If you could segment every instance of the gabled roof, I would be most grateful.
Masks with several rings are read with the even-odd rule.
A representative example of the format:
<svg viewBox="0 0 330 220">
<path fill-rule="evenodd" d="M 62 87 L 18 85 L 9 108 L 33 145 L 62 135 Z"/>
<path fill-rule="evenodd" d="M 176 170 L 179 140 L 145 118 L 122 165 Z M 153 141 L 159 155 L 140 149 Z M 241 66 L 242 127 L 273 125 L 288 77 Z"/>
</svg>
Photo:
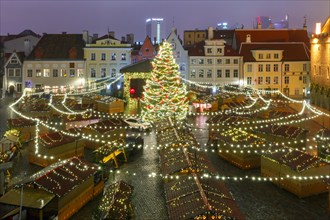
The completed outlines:
<svg viewBox="0 0 330 220">
<path fill-rule="evenodd" d="M 330 33 L 330 16 L 329 16 L 324 24 L 322 28 L 321 33 Z"/>
<path fill-rule="evenodd" d="M 40 40 L 28 57 L 27 60 L 33 60 L 37 59 L 38 60 L 84 60 L 84 54 L 83 50 L 85 43 L 83 39 L 82 34 L 45 34 Z"/>
<path fill-rule="evenodd" d="M 127 73 L 142 72 L 146 72 L 144 73 L 151 72 L 152 70 L 152 61 L 148 59 L 135 63 L 130 65 L 128 65 L 120 69 L 120 73 Z"/>
<path fill-rule="evenodd" d="M 22 37 L 29 36 L 33 36 L 37 38 L 40 38 L 40 35 L 37 34 L 31 30 L 27 29 L 25 30 L 20 33 L 16 35 L 9 34 L 7 35 L 0 36 L 0 41 L 1 43 L 7 41 L 8 41 Z"/>
<path fill-rule="evenodd" d="M 15 54 L 18 59 L 20 63 L 20 64 L 24 64 L 23 63 L 25 57 L 25 53 L 23 52 L 15 52 L 11 53 L 5 53 L 5 62 L 6 62 L 4 66 L 7 66 L 10 61 Z"/>
<path fill-rule="evenodd" d="M 35 184 L 46 191 L 52 193 L 58 197 L 62 197 L 71 191 L 85 181 L 92 175 L 97 172 L 98 168 L 96 165 L 84 160 L 77 157 L 73 157 L 68 159 L 57 162 L 45 168 L 25 179 L 14 185 L 18 186 L 30 183 Z"/>
<path fill-rule="evenodd" d="M 235 42 L 238 48 L 239 48 L 242 43 L 246 41 L 246 38 L 249 33 L 251 40 L 251 42 L 301 42 L 305 43 L 305 44 L 308 48 L 310 44 L 310 40 L 308 36 L 307 30 L 301 29 L 249 29 L 251 30 L 243 29 L 236 29 L 235 32 L 234 37 L 236 42 Z"/>
<path fill-rule="evenodd" d="M 107 39 L 111 39 L 114 40 L 119 41 L 119 40 L 108 34 L 104 35 L 101 37 L 94 40 L 93 39 L 93 43 L 96 43 L 96 41 Z"/>
<path fill-rule="evenodd" d="M 309 61 L 310 59 L 310 53 L 308 49 L 303 42 L 292 43 L 288 42 L 282 42 L 278 43 L 242 43 L 240 48 L 239 53 L 243 58 L 244 62 L 254 62 L 256 61 L 252 54 L 251 50 L 283 50 L 283 56 L 282 61 Z"/>
</svg>

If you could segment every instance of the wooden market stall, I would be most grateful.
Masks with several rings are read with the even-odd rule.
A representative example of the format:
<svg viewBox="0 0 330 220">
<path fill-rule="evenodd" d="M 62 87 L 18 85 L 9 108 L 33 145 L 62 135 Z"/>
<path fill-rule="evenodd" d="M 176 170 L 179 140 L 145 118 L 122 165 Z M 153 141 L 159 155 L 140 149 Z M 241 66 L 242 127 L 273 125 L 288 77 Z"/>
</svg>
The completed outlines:
<svg viewBox="0 0 330 220">
<path fill-rule="evenodd" d="M 84 145 L 85 141 L 81 139 L 81 130 L 77 128 L 73 128 L 68 130 L 49 133 L 43 134 L 39 136 L 38 141 L 38 149 L 36 149 L 36 143 L 31 143 L 31 150 L 29 153 L 29 162 L 40 166 L 45 167 L 59 160 L 63 160 L 69 158 L 73 156 L 84 156 Z"/>
<path fill-rule="evenodd" d="M 21 182 L 15 184 L 16 187 L 7 192 L 4 196 L 0 198 L 0 206 L 7 205 L 20 206 L 20 199 L 22 195 L 23 201 L 22 206 L 26 213 L 27 219 L 38 219 L 40 220 L 53 218 L 55 217 L 60 220 L 68 219 L 89 201 L 102 192 L 104 185 L 103 181 L 100 176 L 97 166 L 77 157 L 75 157 L 58 162 L 49 166 L 25 179 Z M 21 194 L 20 187 L 23 187 L 23 194 Z"/>
<path fill-rule="evenodd" d="M 300 151 L 291 149 L 287 147 L 281 147 L 281 150 L 275 151 L 278 147 L 273 147 L 272 152 L 265 153 L 261 158 L 261 175 L 267 177 L 273 178 L 273 183 L 279 186 L 300 197 L 306 197 L 326 192 L 328 191 L 327 186 L 320 177 L 329 175 L 330 164 L 324 161 L 317 157 L 311 155 L 305 152 Z"/>
<path fill-rule="evenodd" d="M 115 113 L 123 113 L 124 111 L 124 100 L 116 98 L 109 96 L 105 96 L 100 99 L 96 101 L 96 110 L 102 112 L 110 114 Z"/>
</svg>

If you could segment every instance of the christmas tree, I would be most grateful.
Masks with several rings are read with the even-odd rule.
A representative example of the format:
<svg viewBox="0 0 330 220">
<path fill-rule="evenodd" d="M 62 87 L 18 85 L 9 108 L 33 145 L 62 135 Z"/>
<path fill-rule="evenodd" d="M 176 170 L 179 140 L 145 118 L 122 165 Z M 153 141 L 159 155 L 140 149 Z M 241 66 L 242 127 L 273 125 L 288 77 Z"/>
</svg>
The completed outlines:
<svg viewBox="0 0 330 220">
<path fill-rule="evenodd" d="M 160 48 L 159 52 L 152 62 L 152 67 L 151 78 L 146 81 L 146 85 L 144 87 L 143 99 L 141 100 L 142 104 L 142 120 L 151 122 L 170 117 L 176 120 L 183 120 L 186 116 L 188 108 L 188 104 L 186 96 L 186 86 L 181 82 L 178 67 L 173 56 L 171 45 L 165 41 Z"/>
</svg>

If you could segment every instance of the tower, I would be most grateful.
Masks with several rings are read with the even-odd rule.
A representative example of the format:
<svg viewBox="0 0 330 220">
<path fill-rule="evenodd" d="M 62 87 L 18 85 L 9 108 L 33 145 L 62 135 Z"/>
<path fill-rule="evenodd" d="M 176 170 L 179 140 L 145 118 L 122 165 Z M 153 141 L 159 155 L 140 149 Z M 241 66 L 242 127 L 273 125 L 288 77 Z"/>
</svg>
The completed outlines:
<svg viewBox="0 0 330 220">
<path fill-rule="evenodd" d="M 158 44 L 162 42 L 162 39 L 164 39 L 164 19 L 162 18 L 150 18 L 146 19 L 146 35 L 149 36 L 153 43 L 154 44 Z"/>
</svg>

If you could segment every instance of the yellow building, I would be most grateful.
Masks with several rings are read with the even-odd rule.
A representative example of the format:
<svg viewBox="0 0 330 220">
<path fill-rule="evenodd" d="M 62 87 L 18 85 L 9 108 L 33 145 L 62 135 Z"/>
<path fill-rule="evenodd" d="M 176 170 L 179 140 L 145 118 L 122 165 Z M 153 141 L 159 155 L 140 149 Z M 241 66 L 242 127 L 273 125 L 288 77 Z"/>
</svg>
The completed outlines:
<svg viewBox="0 0 330 220">
<path fill-rule="evenodd" d="M 131 51 L 132 49 L 130 44 L 122 42 L 114 38 L 112 35 L 109 34 L 97 39 L 90 44 L 86 44 L 84 51 L 84 57 L 86 61 L 86 67 L 87 83 L 92 84 L 97 80 L 104 78 L 111 78 L 116 79 L 120 74 L 120 69 L 127 65 L 131 64 Z"/>
<path fill-rule="evenodd" d="M 330 16 L 324 24 L 322 29 L 320 24 L 316 25 L 318 26 L 315 34 L 312 35 L 311 40 L 311 82 L 312 86 L 311 93 L 311 102 L 314 104 L 327 109 L 330 110 Z"/>
</svg>

